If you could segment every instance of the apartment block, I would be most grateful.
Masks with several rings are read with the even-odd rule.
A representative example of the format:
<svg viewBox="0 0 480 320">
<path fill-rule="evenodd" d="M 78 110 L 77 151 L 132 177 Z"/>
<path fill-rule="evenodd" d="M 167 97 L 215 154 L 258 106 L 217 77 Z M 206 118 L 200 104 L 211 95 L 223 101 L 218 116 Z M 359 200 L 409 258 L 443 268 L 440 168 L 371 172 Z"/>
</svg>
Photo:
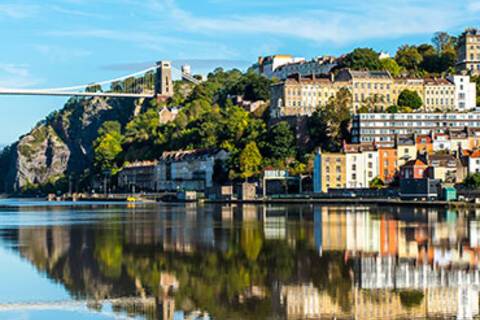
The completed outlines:
<svg viewBox="0 0 480 320">
<path fill-rule="evenodd" d="M 395 137 L 401 135 L 410 135 L 414 134 L 421 135 L 428 135 L 432 133 L 446 133 L 450 131 L 464 131 L 466 128 L 480 130 L 480 112 L 471 112 L 469 113 L 398 113 L 394 114 L 386 113 L 380 113 L 358 114 L 353 116 L 352 131 L 352 143 L 374 143 L 393 146 L 395 142 Z"/>
<path fill-rule="evenodd" d="M 456 68 L 458 72 L 468 73 L 472 75 L 480 75 L 480 30 L 476 29 L 468 29 L 458 38 L 457 53 L 457 57 Z"/>
</svg>

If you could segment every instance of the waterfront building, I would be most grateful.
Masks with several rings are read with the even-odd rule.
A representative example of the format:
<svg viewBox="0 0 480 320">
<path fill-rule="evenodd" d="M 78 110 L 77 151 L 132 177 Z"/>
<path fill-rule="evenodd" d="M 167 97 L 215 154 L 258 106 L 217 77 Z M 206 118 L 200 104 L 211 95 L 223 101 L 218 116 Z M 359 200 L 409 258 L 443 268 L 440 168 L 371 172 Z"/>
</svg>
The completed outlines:
<svg viewBox="0 0 480 320">
<path fill-rule="evenodd" d="M 330 189 L 346 188 L 346 157 L 344 153 L 324 153 L 320 151 L 315 155 L 314 168 L 314 192 L 318 193 L 321 192 L 326 192 Z"/>
<path fill-rule="evenodd" d="M 378 176 L 378 153 L 373 145 L 354 145 L 350 144 L 344 146 L 346 161 L 346 188 L 368 188 L 371 181 Z"/>
<path fill-rule="evenodd" d="M 461 112 L 470 111 L 476 109 L 476 84 L 470 81 L 470 76 L 460 75 L 452 75 L 446 78 L 455 85 L 455 93 L 454 102 L 456 111 Z"/>
<path fill-rule="evenodd" d="M 397 163 L 400 168 L 403 165 L 408 161 L 416 158 L 417 154 L 417 150 L 415 141 L 414 137 L 404 136 L 400 136 L 402 137 L 397 137 L 396 147 L 397 151 Z"/>
<path fill-rule="evenodd" d="M 392 93 L 393 83 L 393 79 L 388 71 L 359 71 L 347 69 L 343 69 L 336 75 L 335 80 L 336 82 L 343 83 L 342 87 L 347 87 L 351 89 L 353 102 L 353 111 L 357 112 L 360 107 L 368 105 L 371 107 L 381 110 L 385 110 L 389 106 L 394 104 Z"/>
<path fill-rule="evenodd" d="M 170 151 L 164 152 L 158 161 L 156 168 L 156 189 L 160 191 L 175 191 L 180 190 L 203 191 L 213 186 L 213 174 L 215 162 L 218 160 L 223 161 L 227 159 L 228 155 L 226 151 L 219 149 L 198 149 L 194 150 L 190 150 Z"/>
<path fill-rule="evenodd" d="M 288 77 L 285 81 L 272 85 L 271 90 L 271 94 L 270 111 L 272 118 L 276 118 L 292 116 L 310 116 L 318 107 L 326 105 L 330 99 L 334 97 L 338 91 L 340 84 L 333 82 L 331 78 L 319 78 L 314 75 L 306 77 L 297 76 Z"/>
<path fill-rule="evenodd" d="M 472 112 L 468 113 L 379 113 L 357 114 L 353 116 L 352 131 L 352 143 L 370 143 L 374 142 L 378 144 L 394 146 L 395 137 L 401 135 L 410 135 L 414 134 L 421 135 L 429 135 L 432 133 L 447 133 L 451 131 L 464 131 L 468 128 L 472 132 L 480 129 L 480 112 Z"/>
<path fill-rule="evenodd" d="M 476 75 L 480 74 L 480 30 L 471 28 L 472 29 L 467 29 L 462 33 L 458 39 L 457 50 L 457 57 L 456 68 L 458 72 L 468 73 L 472 75 Z"/>
<path fill-rule="evenodd" d="M 156 187 L 155 181 L 156 179 L 156 171 L 157 161 L 139 161 L 125 165 L 118 175 L 118 184 L 121 189 L 125 189 L 129 191 L 135 192 L 146 191 L 155 191 Z"/>
<path fill-rule="evenodd" d="M 428 165 L 423 159 L 418 158 L 418 159 L 411 160 L 407 161 L 404 165 L 400 166 L 400 179 L 422 179 L 426 178 L 427 173 Z"/>
<path fill-rule="evenodd" d="M 397 164 L 397 149 L 392 147 L 393 148 L 387 147 L 379 147 L 378 150 L 379 177 L 383 182 L 388 183 L 392 182 L 397 172 L 398 165 Z"/>
<path fill-rule="evenodd" d="M 429 166 L 431 171 L 429 175 L 430 178 L 440 180 L 446 183 L 458 183 L 463 182 L 466 176 L 467 169 L 464 165 L 460 159 L 450 154 L 432 154 L 427 157 Z"/>
<path fill-rule="evenodd" d="M 475 150 L 468 158 L 468 173 L 471 174 L 480 173 L 480 150 Z"/>
</svg>

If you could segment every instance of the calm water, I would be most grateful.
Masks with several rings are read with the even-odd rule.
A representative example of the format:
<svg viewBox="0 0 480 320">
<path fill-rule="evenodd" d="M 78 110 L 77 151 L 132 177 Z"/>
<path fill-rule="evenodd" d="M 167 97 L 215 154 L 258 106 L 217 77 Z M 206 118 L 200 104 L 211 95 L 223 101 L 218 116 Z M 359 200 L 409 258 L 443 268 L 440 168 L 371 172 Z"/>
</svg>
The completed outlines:
<svg viewBox="0 0 480 320">
<path fill-rule="evenodd" d="M 433 209 L 319 206 L 249 206 L 171 205 L 152 206 L 51 204 L 20 201 L 0 200 L 0 319 L 214 319 L 336 319 L 479 318 L 480 260 L 480 219 L 474 211 L 454 211 Z"/>
</svg>

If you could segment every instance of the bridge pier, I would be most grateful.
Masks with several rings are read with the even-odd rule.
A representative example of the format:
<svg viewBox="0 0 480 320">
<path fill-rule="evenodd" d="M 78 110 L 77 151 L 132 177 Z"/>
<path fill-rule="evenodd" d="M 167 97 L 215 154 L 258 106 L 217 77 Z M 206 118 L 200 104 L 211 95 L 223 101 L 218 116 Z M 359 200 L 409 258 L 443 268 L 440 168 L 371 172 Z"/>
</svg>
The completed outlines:
<svg viewBox="0 0 480 320">
<path fill-rule="evenodd" d="M 158 61 L 157 64 L 157 69 L 155 79 L 155 95 L 159 98 L 163 100 L 173 96 L 174 92 L 172 77 L 172 66 L 170 61 Z"/>
</svg>

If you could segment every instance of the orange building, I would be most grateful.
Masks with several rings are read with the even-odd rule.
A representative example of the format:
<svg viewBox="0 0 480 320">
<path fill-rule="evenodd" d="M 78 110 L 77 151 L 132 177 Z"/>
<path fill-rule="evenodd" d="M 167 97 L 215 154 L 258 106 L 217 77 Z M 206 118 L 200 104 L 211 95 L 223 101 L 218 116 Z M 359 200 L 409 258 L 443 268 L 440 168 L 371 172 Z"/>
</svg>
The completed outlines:
<svg viewBox="0 0 480 320">
<path fill-rule="evenodd" d="M 396 174 L 397 170 L 397 148 L 392 148 L 380 147 L 378 148 L 379 162 L 379 176 L 382 181 L 389 183 L 393 180 Z"/>
<path fill-rule="evenodd" d="M 428 135 L 420 135 L 415 138 L 415 140 L 417 151 L 417 152 L 421 153 L 425 153 L 432 154 L 433 152 L 433 147 L 432 138 Z"/>
</svg>

